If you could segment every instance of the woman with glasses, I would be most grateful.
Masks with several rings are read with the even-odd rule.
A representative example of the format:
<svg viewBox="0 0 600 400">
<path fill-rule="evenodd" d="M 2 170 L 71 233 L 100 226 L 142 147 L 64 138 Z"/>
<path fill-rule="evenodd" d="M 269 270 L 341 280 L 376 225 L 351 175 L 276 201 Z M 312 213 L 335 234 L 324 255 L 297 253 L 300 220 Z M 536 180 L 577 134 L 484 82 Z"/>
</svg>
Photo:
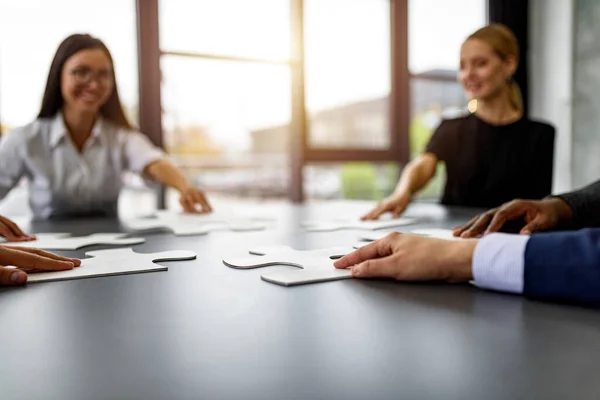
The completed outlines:
<svg viewBox="0 0 600 400">
<path fill-rule="evenodd" d="M 186 212 L 210 212 L 211 208 L 204 194 L 192 186 L 179 170 L 166 160 L 164 153 L 150 142 L 146 136 L 132 128 L 123 112 L 116 83 L 112 57 L 103 42 L 89 35 L 77 34 L 65 39 L 60 45 L 51 65 L 41 108 L 37 119 L 28 125 L 13 130 L 0 139 L 0 200 L 25 176 L 29 182 L 29 202 L 35 217 L 39 219 L 85 215 L 116 216 L 118 198 L 122 185 L 121 175 L 125 171 L 132 171 L 179 191 L 181 205 Z"/>
</svg>

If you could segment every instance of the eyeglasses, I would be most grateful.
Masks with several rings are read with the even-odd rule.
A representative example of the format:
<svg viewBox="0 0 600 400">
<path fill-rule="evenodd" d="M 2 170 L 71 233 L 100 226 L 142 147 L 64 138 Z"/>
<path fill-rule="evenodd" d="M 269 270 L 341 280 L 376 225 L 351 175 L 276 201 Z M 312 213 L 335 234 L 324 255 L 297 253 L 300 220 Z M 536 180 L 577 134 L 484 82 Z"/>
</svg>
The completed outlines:
<svg viewBox="0 0 600 400">
<path fill-rule="evenodd" d="M 70 73 L 73 77 L 78 85 L 88 85 L 94 80 L 101 86 L 107 86 L 113 83 L 113 78 L 112 71 L 108 70 L 103 70 L 95 72 L 89 68 L 83 67 L 79 67 L 81 68 L 76 68 L 70 71 Z"/>
</svg>

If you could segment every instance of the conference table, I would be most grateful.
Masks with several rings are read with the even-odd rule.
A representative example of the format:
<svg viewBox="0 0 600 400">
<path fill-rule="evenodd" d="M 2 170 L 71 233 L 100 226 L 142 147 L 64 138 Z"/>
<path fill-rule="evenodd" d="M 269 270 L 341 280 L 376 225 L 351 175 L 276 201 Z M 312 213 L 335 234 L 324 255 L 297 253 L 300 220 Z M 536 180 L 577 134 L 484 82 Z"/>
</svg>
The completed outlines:
<svg viewBox="0 0 600 400">
<path fill-rule="evenodd" d="M 386 280 L 346 280 L 290 287 L 277 286 L 259 279 L 267 269 L 294 268 L 281 266 L 239 271 L 223 265 L 222 258 L 244 255 L 250 247 L 261 245 L 288 245 L 298 249 L 351 246 L 358 241 L 358 231 L 307 232 L 300 228 L 301 221 L 357 214 L 369 208 L 366 202 L 339 202 L 296 204 L 280 202 L 261 207 L 278 220 L 271 229 L 253 232 L 215 232 L 202 236 L 177 237 L 167 232 L 143 232 L 146 242 L 132 248 L 141 253 L 179 249 L 197 252 L 197 260 L 164 263 L 169 271 L 26 285 L 20 288 L 0 288 L 0 399 L 446 399 L 591 399 L 600 397 L 600 312 L 575 306 L 547 303 L 481 290 L 470 284 L 402 283 Z M 466 221 L 480 210 L 443 207 L 435 204 L 412 204 L 406 215 L 418 218 L 418 223 L 405 229 L 437 227 L 446 228 Z M 124 231 L 118 218 L 32 222 L 28 228 L 34 232 L 69 232 L 75 235 Z M 102 245 L 58 253 L 83 259 L 86 251 L 109 248 Z"/>
</svg>

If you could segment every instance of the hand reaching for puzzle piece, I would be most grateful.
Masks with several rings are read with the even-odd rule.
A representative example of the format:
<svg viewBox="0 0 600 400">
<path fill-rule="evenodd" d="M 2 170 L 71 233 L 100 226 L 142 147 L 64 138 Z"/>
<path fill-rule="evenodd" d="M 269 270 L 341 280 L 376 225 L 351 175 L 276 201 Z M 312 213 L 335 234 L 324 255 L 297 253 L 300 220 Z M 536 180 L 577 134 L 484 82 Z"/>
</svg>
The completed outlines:
<svg viewBox="0 0 600 400">
<path fill-rule="evenodd" d="M 334 260 L 355 250 L 349 247 L 335 247 L 326 249 L 306 251 L 299 251 L 287 246 L 274 246 L 270 247 L 259 247 L 251 249 L 249 253 L 255 256 L 240 258 L 224 259 L 223 263 L 230 267 L 238 269 L 248 269 L 279 265 L 295 266 L 302 269 L 270 272 L 261 275 L 262 279 L 268 282 L 285 286 L 290 286 L 352 278 L 351 270 L 336 270 L 333 266 Z"/>
</svg>

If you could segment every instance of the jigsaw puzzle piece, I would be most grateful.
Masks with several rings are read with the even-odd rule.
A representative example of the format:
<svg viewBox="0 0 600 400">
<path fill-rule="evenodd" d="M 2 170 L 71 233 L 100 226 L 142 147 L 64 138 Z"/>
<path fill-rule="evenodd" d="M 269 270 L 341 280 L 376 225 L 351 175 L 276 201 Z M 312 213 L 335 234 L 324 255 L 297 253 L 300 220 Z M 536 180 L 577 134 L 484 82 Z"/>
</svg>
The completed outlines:
<svg viewBox="0 0 600 400">
<path fill-rule="evenodd" d="M 14 242 L 6 243 L 6 245 L 24 248 L 37 248 L 53 250 L 76 250 L 83 247 L 95 245 L 130 245 L 144 243 L 146 239 L 132 237 L 128 239 L 124 233 L 99 233 L 86 236 L 76 237 L 71 237 L 70 234 L 60 233 L 53 233 L 49 234 L 40 234 L 36 235 L 36 240 L 24 242 Z"/>
<path fill-rule="evenodd" d="M 155 230 L 167 230 L 178 236 L 204 235 L 212 231 L 225 230 L 230 230 L 236 232 L 240 232 L 261 230 L 266 228 L 265 224 L 250 221 L 234 220 L 228 222 L 224 221 L 215 221 L 208 218 L 203 218 L 203 215 L 196 215 L 178 214 L 170 212 L 166 213 L 157 213 L 155 218 L 137 218 L 122 220 L 123 224 L 130 230 L 138 231 Z"/>
<path fill-rule="evenodd" d="M 363 230 L 374 230 L 390 228 L 412 224 L 416 222 L 416 219 L 403 217 L 403 218 L 389 220 L 369 221 L 351 220 L 341 221 L 343 220 L 325 221 L 320 222 L 318 221 L 311 221 L 305 222 L 301 225 L 308 231 L 315 232 L 324 232 L 350 229 Z"/>
<path fill-rule="evenodd" d="M 30 273 L 28 277 L 28 283 L 46 282 L 79 279 L 149 272 L 160 271 L 165 271 L 169 268 L 155 263 L 159 262 L 189 260 L 196 258 L 196 253 L 189 251 L 168 251 L 156 253 L 136 253 L 130 248 L 118 249 L 91 251 L 85 253 L 88 258 L 82 260 L 81 266 L 71 270 L 61 271 Z"/>
<path fill-rule="evenodd" d="M 258 247 L 252 249 L 248 252 L 256 257 L 243 257 L 223 260 L 224 265 L 238 269 L 248 269 L 272 266 L 291 266 L 299 268 L 294 270 L 268 272 L 262 275 L 262 279 L 268 282 L 285 286 L 290 286 L 351 278 L 351 270 L 338 270 L 333 267 L 333 260 L 341 257 L 353 251 L 353 249 L 346 247 L 337 247 L 326 249 L 303 251 L 296 250 L 288 246 L 272 246 L 268 247 Z"/>
</svg>

